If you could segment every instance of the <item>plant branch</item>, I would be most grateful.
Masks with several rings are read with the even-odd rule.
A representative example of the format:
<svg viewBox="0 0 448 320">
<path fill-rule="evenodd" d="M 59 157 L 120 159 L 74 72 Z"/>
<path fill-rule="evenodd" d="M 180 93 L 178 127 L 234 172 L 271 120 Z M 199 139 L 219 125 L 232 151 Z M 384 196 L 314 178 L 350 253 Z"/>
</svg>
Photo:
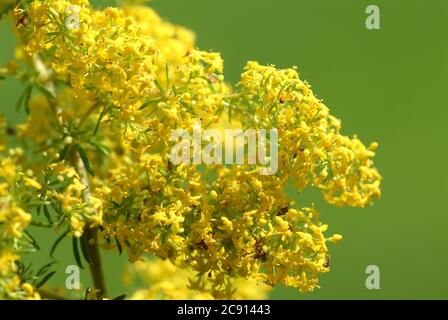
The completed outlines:
<svg viewBox="0 0 448 320">
<path fill-rule="evenodd" d="M 50 291 L 43 289 L 39 289 L 37 290 L 39 294 L 42 298 L 43 298 L 51 300 L 71 300 L 66 297 Z"/>
<path fill-rule="evenodd" d="M 100 299 L 107 297 L 107 288 L 104 274 L 102 264 L 101 256 L 98 244 L 98 227 L 92 227 L 87 225 L 84 230 L 84 234 L 86 242 L 88 258 L 89 258 L 89 267 L 97 297 Z M 80 177 L 81 181 L 87 188 L 82 195 L 84 203 L 88 203 L 90 196 L 90 183 L 85 166 L 78 154 L 74 152 L 73 160 L 73 164 Z"/>
<path fill-rule="evenodd" d="M 106 298 L 107 296 L 107 290 L 106 283 L 102 266 L 102 262 L 100 252 L 98 245 L 98 237 L 97 235 L 98 231 L 97 227 L 92 228 L 88 226 L 83 230 L 86 237 L 87 245 L 87 253 L 90 259 L 89 266 L 90 271 L 93 281 L 95 291 L 96 290 L 97 294 L 96 294 L 99 299 Z"/>
<path fill-rule="evenodd" d="M 95 291 L 96 291 L 96 296 L 100 299 L 107 297 L 107 290 L 98 243 L 98 228 L 88 225 L 85 227 L 84 234 L 86 242 L 87 252 L 89 258 L 89 267 Z M 74 151 L 71 160 L 73 166 L 78 173 L 83 184 L 87 187 L 82 194 L 83 202 L 87 204 L 89 203 L 90 193 L 90 182 L 88 178 L 87 171 L 82 160 L 76 151 Z M 35 54 L 33 57 L 33 62 L 35 67 L 39 74 L 40 78 L 45 85 L 47 90 L 48 90 L 54 95 L 56 95 L 54 84 L 51 80 L 52 70 L 47 67 L 42 61 L 39 55 Z M 59 122 L 60 121 L 57 116 L 58 111 L 55 105 L 51 103 L 50 106 Z M 62 126 L 64 124 L 60 123 L 58 124 Z"/>
</svg>

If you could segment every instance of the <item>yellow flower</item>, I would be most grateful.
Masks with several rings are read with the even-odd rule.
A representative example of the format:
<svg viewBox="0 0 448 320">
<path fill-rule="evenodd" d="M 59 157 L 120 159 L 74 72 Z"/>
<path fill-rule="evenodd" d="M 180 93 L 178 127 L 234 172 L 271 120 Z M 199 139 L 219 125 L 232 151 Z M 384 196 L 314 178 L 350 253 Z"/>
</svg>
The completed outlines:
<svg viewBox="0 0 448 320">
<path fill-rule="evenodd" d="M 340 242 L 343 238 L 342 235 L 338 234 L 335 234 L 328 239 L 328 240 L 336 244 L 336 243 Z"/>
<path fill-rule="evenodd" d="M 38 190 L 42 189 L 42 185 L 33 179 L 27 177 L 23 177 L 26 186 L 37 189 Z"/>
</svg>

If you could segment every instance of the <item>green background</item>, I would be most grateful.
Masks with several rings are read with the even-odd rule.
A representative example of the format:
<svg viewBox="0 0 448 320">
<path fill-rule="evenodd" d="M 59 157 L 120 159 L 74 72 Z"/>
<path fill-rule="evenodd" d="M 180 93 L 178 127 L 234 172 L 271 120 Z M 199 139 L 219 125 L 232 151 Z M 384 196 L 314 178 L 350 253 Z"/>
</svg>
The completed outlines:
<svg viewBox="0 0 448 320">
<path fill-rule="evenodd" d="M 172 22 L 189 27 L 197 33 L 199 48 L 221 52 L 225 60 L 225 77 L 232 82 L 237 82 L 245 62 L 251 60 L 274 64 L 280 67 L 298 66 L 302 78 L 310 82 L 315 92 L 343 122 L 343 132 L 348 135 L 357 134 L 365 142 L 378 141 L 380 145 L 377 153 L 376 164 L 384 178 L 382 186 L 383 197 L 366 209 L 333 208 L 323 203 L 319 194 L 309 192 L 297 199 L 314 200 L 322 212 L 322 219 L 331 226 L 329 231 L 344 234 L 344 240 L 339 245 L 331 247 L 332 271 L 320 278 L 321 288 L 311 294 L 303 295 L 290 288 L 278 287 L 272 292 L 271 298 L 302 299 L 387 299 L 448 298 L 448 255 L 447 248 L 448 208 L 447 137 L 448 5 L 446 1 L 380 0 L 304 0 L 229 0 L 223 1 L 201 0 L 154 0 L 150 3 L 162 16 Z M 8 80 L 0 85 L 0 111 L 7 114 L 9 121 L 19 121 L 13 107 L 23 89 L 16 81 Z M 109 286 L 113 294 L 123 293 L 120 283 L 122 265 L 126 265 L 126 258 L 110 253 L 104 255 Z M 0 23 L 0 64 L 12 59 L 15 41 L 10 32 L 11 24 L 4 21 Z M 63 286 L 65 265 L 75 264 L 68 241 L 56 251 L 58 273 L 52 281 L 54 285 Z M 365 26 L 366 8 L 370 4 L 378 5 L 381 11 L 381 30 L 367 30 Z M 381 290 L 367 290 L 365 286 L 366 275 L 365 270 L 368 265 L 377 265 L 381 271 Z M 39 263 L 45 263 L 52 240 L 39 234 L 44 251 L 39 258 Z M 89 285 L 88 274 L 83 270 L 84 285 Z M 114 5 L 113 1 L 102 1 L 102 4 Z"/>
</svg>

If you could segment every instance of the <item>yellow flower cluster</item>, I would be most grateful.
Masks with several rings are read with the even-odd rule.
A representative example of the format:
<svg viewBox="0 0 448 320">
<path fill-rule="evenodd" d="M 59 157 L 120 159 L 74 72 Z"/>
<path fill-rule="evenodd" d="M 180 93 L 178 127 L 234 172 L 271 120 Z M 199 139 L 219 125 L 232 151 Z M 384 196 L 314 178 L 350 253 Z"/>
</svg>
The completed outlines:
<svg viewBox="0 0 448 320">
<path fill-rule="evenodd" d="M 137 7 L 129 7 L 125 10 L 107 8 L 103 11 L 96 11 L 88 8 L 88 1 L 65 1 L 61 0 L 39 1 L 35 0 L 27 12 L 31 26 L 20 35 L 24 43 L 24 52 L 29 58 L 39 54 L 45 63 L 56 73 L 55 77 L 67 82 L 74 91 L 77 98 L 87 99 L 95 107 L 115 110 L 114 115 L 120 121 L 119 126 L 125 130 L 125 137 L 136 147 L 144 143 L 144 149 L 155 148 L 166 142 L 170 127 L 187 126 L 191 117 L 216 119 L 217 110 L 221 108 L 223 92 L 228 89 L 222 82 L 222 60 L 218 54 L 193 50 L 194 36 L 191 32 L 164 22 L 149 8 Z M 79 28 L 67 29 L 66 22 L 74 13 L 79 15 Z M 145 23 L 138 23 L 146 17 L 150 19 Z"/>
<path fill-rule="evenodd" d="M 36 181 L 19 173 L 17 166 L 18 160 L 16 156 L 4 157 L 0 156 L 0 299 L 39 299 L 40 296 L 30 283 L 23 281 L 18 273 L 21 266 L 20 259 L 20 254 L 27 250 L 27 242 L 23 239 L 28 236 L 24 233 L 31 219 L 31 214 L 25 211 L 21 206 L 21 202 L 25 200 L 23 192 L 23 188 L 35 188 L 40 186 Z M 21 155 L 20 149 L 16 149 L 14 154 Z"/>
<path fill-rule="evenodd" d="M 56 103 L 65 105 L 65 109 L 58 114 L 59 120 L 66 123 L 67 127 L 62 128 L 55 124 L 49 102 L 44 95 L 36 95 L 30 98 L 29 105 L 29 113 L 27 122 L 18 125 L 18 138 L 31 141 L 45 150 L 46 162 L 34 161 L 27 166 L 34 172 L 45 172 L 45 179 L 47 186 L 51 184 L 53 188 L 47 188 L 42 200 L 48 203 L 57 203 L 59 218 L 63 218 L 70 226 L 72 236 L 80 237 L 87 224 L 94 228 L 102 222 L 102 202 L 94 197 L 89 197 L 86 202 L 83 198 L 83 194 L 89 187 L 81 181 L 80 176 L 73 166 L 66 161 L 54 161 L 49 163 L 47 159 L 57 159 L 62 156 L 57 152 L 73 153 L 70 150 L 74 142 L 70 134 L 69 122 L 80 117 L 83 109 L 87 104 L 86 100 L 76 99 L 73 90 L 66 89 Z M 48 147 L 48 142 L 59 141 L 62 146 L 61 150 L 54 150 Z M 73 158 L 73 154 L 68 155 Z"/>
<path fill-rule="evenodd" d="M 70 227 L 72 236 L 80 237 L 86 225 L 93 227 L 101 222 L 102 208 L 102 201 L 91 196 L 88 202 L 82 201 L 82 192 L 87 188 L 79 181 L 79 176 L 73 168 L 61 162 L 52 163 L 47 167 L 43 178 L 45 182 L 41 184 L 33 173 L 34 163 L 29 165 L 22 149 L 18 148 L 10 148 L 7 155 L 0 152 L 0 298 L 15 299 L 39 299 L 40 297 L 33 284 L 40 278 L 33 276 L 29 279 L 25 269 L 21 261 L 21 254 L 27 252 L 34 252 L 37 245 L 27 229 L 31 222 L 33 213 L 40 212 L 43 207 L 48 219 L 58 228 L 64 220 Z M 54 214 L 59 221 L 51 221 L 50 211 L 46 205 L 51 203 Z M 1 117 L 0 130 L 3 131 L 3 119 Z M 6 145 L 2 143 L 2 149 L 6 149 Z M 0 134 L 0 138 L 4 139 L 4 135 Z"/>
<path fill-rule="evenodd" d="M 367 149 L 357 137 L 351 138 L 340 134 L 341 125 L 340 121 L 330 114 L 328 107 L 315 97 L 309 85 L 299 79 L 299 75 L 295 69 L 279 70 L 272 66 L 262 66 L 255 62 L 249 62 L 246 67 L 240 83 L 241 92 L 233 103 L 235 107 L 235 113 L 242 121 L 244 126 L 267 128 L 274 127 L 279 129 L 279 170 L 282 174 L 283 179 L 291 179 L 296 187 L 300 190 L 305 189 L 310 184 L 322 190 L 325 199 L 328 203 L 338 206 L 346 205 L 363 207 L 371 202 L 372 198 L 380 196 L 380 186 L 381 177 L 373 165 L 374 152 L 377 147 L 377 143 L 372 143 Z"/>
<path fill-rule="evenodd" d="M 130 288 L 134 287 L 137 279 L 144 283 L 127 299 L 134 300 L 209 300 L 217 297 L 205 290 L 197 291 L 192 288 L 192 284 L 197 276 L 195 273 L 188 269 L 177 267 L 167 260 L 144 259 L 143 261 L 139 261 L 127 267 L 123 276 L 123 281 L 126 286 Z M 260 300 L 267 299 L 270 287 L 251 279 L 236 278 L 230 280 L 232 290 L 225 294 L 218 297 L 224 299 L 247 300 Z"/>
<path fill-rule="evenodd" d="M 30 140 L 47 155 L 39 165 L 31 164 L 34 172 L 45 172 L 45 201 L 52 203 L 59 218 L 68 223 L 73 235 L 79 238 L 88 227 L 99 227 L 102 248 L 125 250 L 133 263 L 148 253 L 172 262 L 147 262 L 151 271 L 139 264 L 133 268 L 147 273 L 153 288 L 135 293 L 137 298 L 215 297 L 228 299 L 243 278 L 273 286 L 282 283 L 308 293 L 317 287 L 319 274 L 329 271 L 328 241 L 336 243 L 343 238 L 339 235 L 325 236 L 328 226 L 321 222 L 317 208 L 292 201 L 284 191 L 290 184 L 301 191 L 308 187 L 319 188 L 327 202 L 337 206 L 366 206 L 379 195 L 381 177 L 372 162 L 377 143 L 367 147 L 356 137 L 351 138 L 340 134 L 341 123 L 313 93 L 294 68 L 281 70 L 253 62 L 247 64 L 238 85 L 234 89 L 223 80 L 223 61 L 218 53 L 196 50 L 194 33 L 164 21 L 150 8 L 134 6 L 93 10 L 87 0 L 34 0 L 28 7 L 15 10 L 16 18 L 27 22 L 17 24 L 16 30 L 21 40 L 21 50 L 34 73 L 32 84 L 45 95 L 30 97 L 28 123 L 20 126 L 19 137 Z M 256 164 L 193 166 L 185 163 L 174 165 L 168 156 L 174 144 L 169 139 L 173 130 L 181 128 L 192 134 L 195 119 L 202 120 L 202 128 L 278 129 L 279 167 L 274 175 L 260 175 L 260 166 Z M 66 25 L 74 14 L 79 15 L 79 26 Z M 175 274 L 175 281 L 159 281 L 159 270 L 168 279 Z M 183 293 L 189 276 L 189 287 L 202 293 Z M 29 177 L 28 185 L 38 189 L 37 181 Z M 80 166 L 90 172 L 89 178 L 79 171 Z M 250 294 L 237 293 L 233 297 L 254 297 Z M 181 272 L 169 263 L 186 270 Z M 248 292 L 257 287 L 247 285 Z"/>
<path fill-rule="evenodd" d="M 70 226 L 72 235 L 80 238 L 87 226 L 91 228 L 98 226 L 102 221 L 102 217 L 103 211 L 102 206 L 102 202 L 98 199 L 94 197 L 89 197 L 86 202 L 83 197 L 83 194 L 88 187 L 81 182 L 79 176 L 73 167 L 68 166 L 61 162 L 57 162 L 49 166 L 48 171 L 49 176 L 53 176 L 64 186 L 59 190 L 50 190 L 47 194 L 47 199 L 51 201 L 53 199 L 57 200 L 64 218 Z"/>
</svg>

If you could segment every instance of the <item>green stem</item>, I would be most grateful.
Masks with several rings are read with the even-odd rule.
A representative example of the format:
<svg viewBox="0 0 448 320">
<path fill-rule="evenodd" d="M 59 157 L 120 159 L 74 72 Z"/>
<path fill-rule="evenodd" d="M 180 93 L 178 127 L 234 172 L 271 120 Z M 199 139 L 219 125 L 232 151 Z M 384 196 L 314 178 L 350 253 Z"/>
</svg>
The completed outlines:
<svg viewBox="0 0 448 320">
<path fill-rule="evenodd" d="M 87 252 L 90 260 L 89 267 L 96 295 L 98 299 L 102 299 L 107 297 L 107 289 L 103 270 L 101 257 L 100 252 L 98 245 L 98 238 L 97 234 L 98 232 L 98 228 L 92 228 L 88 227 L 83 231 L 86 237 L 87 245 Z"/>
<path fill-rule="evenodd" d="M 64 296 L 54 293 L 54 292 L 43 289 L 38 289 L 38 292 L 41 297 L 45 299 L 54 300 L 70 300 Z"/>
<path fill-rule="evenodd" d="M 89 261 L 89 268 L 97 298 L 100 299 L 107 298 L 107 289 L 102 264 L 101 256 L 98 244 L 98 227 L 92 227 L 88 225 L 84 230 L 84 234 L 86 238 L 86 244 Z M 81 182 L 88 187 L 83 193 L 82 195 L 84 203 L 88 203 L 90 196 L 90 183 L 85 166 L 77 153 L 74 153 L 72 158 L 73 164 L 80 176 Z"/>
</svg>

